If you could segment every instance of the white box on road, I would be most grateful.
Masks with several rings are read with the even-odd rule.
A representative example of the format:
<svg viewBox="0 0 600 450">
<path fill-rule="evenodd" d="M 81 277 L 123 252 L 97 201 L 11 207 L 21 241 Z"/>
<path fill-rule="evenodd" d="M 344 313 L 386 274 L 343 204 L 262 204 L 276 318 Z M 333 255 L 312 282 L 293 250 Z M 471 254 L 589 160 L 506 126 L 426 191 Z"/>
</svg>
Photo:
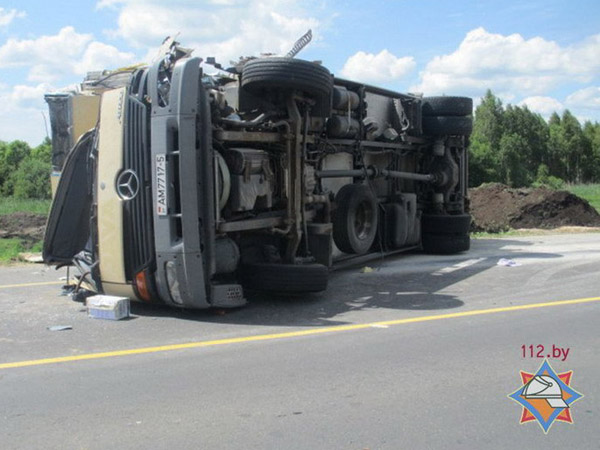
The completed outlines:
<svg viewBox="0 0 600 450">
<path fill-rule="evenodd" d="M 130 302 L 129 298 L 125 297 L 102 295 L 97 295 L 86 298 L 86 302 L 89 316 L 95 318 L 113 320 L 118 320 L 129 317 L 130 313 Z"/>
</svg>

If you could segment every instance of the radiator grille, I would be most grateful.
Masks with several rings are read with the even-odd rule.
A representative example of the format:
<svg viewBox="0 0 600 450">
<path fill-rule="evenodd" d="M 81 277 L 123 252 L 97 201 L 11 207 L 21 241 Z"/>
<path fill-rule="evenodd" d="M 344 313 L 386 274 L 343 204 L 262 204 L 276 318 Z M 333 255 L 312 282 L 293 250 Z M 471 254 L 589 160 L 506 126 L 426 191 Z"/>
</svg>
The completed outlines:
<svg viewBox="0 0 600 450">
<path fill-rule="evenodd" d="M 151 185 L 150 152 L 147 113 L 147 108 L 141 101 L 129 95 L 126 107 L 126 123 L 124 157 L 124 170 L 133 170 L 139 178 L 139 187 L 138 194 L 132 199 L 124 202 L 124 237 L 126 278 L 131 281 L 137 272 L 150 266 L 154 259 L 152 243 L 152 208 Z"/>
</svg>

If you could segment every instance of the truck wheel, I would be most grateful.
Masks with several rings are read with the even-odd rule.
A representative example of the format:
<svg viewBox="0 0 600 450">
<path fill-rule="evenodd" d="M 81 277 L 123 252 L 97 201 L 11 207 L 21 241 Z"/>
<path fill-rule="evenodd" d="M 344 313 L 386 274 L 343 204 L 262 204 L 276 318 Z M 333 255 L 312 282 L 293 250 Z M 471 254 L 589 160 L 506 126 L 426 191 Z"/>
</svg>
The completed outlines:
<svg viewBox="0 0 600 450">
<path fill-rule="evenodd" d="M 422 123 L 423 133 L 436 136 L 453 135 L 459 135 L 468 136 L 472 133 L 473 127 L 473 122 L 471 117 L 459 116 L 422 116 Z"/>
<path fill-rule="evenodd" d="M 338 192 L 335 198 L 337 208 L 333 215 L 333 238 L 336 245 L 342 252 L 354 254 L 364 254 L 368 252 L 374 241 L 378 226 L 378 202 L 368 186 L 362 185 L 349 184 L 342 187 Z"/>
<path fill-rule="evenodd" d="M 261 58 L 248 61 L 243 68 L 241 79 L 241 86 L 254 93 L 259 93 L 263 89 L 301 90 L 311 95 L 321 98 L 330 96 L 333 89 L 333 78 L 329 70 L 322 66 L 308 61 L 283 57 L 272 57 L 270 58 Z"/>
<path fill-rule="evenodd" d="M 470 247 L 470 239 L 469 234 L 434 234 L 428 233 L 422 235 L 422 244 L 424 252 L 431 254 L 453 254 L 468 251 Z"/>
<path fill-rule="evenodd" d="M 469 214 L 450 215 L 436 214 L 423 214 L 421 221 L 422 232 L 425 233 L 441 234 L 445 233 L 452 234 L 456 233 L 459 234 L 466 234 L 470 231 L 471 217 Z"/>
<path fill-rule="evenodd" d="M 450 215 L 436 214 L 424 214 L 421 219 L 422 241 L 423 248 L 426 253 L 437 254 L 452 254 L 467 251 L 470 247 L 470 239 L 469 234 L 471 219 L 469 214 Z"/>
<path fill-rule="evenodd" d="M 436 97 L 424 97 L 422 104 L 422 116 L 467 116 L 472 114 L 473 106 L 473 102 L 472 98 L 466 97 L 442 96 Z"/>
<path fill-rule="evenodd" d="M 318 292 L 326 290 L 328 279 L 328 270 L 326 266 L 319 264 L 305 264 L 301 265 L 270 263 L 254 263 L 242 266 L 241 277 L 243 285 L 249 289 L 264 291 L 269 291 L 287 293 L 299 293 Z"/>
</svg>

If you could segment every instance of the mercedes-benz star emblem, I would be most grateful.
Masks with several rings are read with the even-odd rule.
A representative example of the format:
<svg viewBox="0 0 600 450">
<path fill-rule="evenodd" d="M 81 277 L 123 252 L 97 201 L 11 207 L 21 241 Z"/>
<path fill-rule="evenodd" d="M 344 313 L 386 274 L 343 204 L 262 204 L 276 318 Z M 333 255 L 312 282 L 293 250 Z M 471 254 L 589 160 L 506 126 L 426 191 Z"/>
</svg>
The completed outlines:
<svg viewBox="0 0 600 450">
<path fill-rule="evenodd" d="M 137 174 L 132 170 L 126 170 L 121 173 L 117 179 L 116 187 L 119 197 L 124 200 L 130 200 L 136 197 L 138 193 L 139 189 L 139 180 Z"/>
</svg>

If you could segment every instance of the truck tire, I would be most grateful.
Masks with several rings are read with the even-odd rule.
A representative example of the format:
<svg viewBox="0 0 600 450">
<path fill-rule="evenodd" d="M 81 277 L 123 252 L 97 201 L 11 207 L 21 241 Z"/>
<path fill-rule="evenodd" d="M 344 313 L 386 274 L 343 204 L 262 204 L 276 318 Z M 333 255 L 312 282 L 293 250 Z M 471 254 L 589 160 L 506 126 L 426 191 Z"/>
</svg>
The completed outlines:
<svg viewBox="0 0 600 450">
<path fill-rule="evenodd" d="M 336 245 L 342 252 L 353 254 L 364 254 L 368 252 L 375 239 L 378 226 L 378 202 L 368 186 L 364 185 L 349 184 L 342 187 L 338 192 L 335 198 L 335 202 L 337 207 L 333 215 L 333 238 Z"/>
<path fill-rule="evenodd" d="M 330 96 L 333 89 L 333 77 L 327 68 L 312 62 L 298 59 L 283 57 L 272 57 L 268 58 L 261 58 L 248 61 L 242 69 L 241 86 L 251 92 L 259 93 L 264 89 L 295 90 L 301 90 L 312 96 L 321 98 Z"/>
<path fill-rule="evenodd" d="M 434 135 L 434 136 L 457 135 L 469 136 L 472 132 L 473 128 L 473 122 L 471 117 L 463 116 L 422 116 L 422 126 L 424 134 Z"/>
<path fill-rule="evenodd" d="M 422 116 L 467 116 L 472 114 L 473 106 L 473 102 L 472 98 L 466 97 L 442 96 L 436 97 L 424 97 L 422 104 Z"/>
<path fill-rule="evenodd" d="M 471 219 L 469 214 L 450 215 L 436 214 L 424 214 L 421 219 L 422 241 L 423 250 L 427 253 L 434 254 L 451 254 L 463 252 L 469 250 L 470 246 L 470 239 L 469 234 Z"/>
<path fill-rule="evenodd" d="M 241 276 L 243 287 L 253 290 L 287 293 L 301 293 L 318 292 L 326 290 L 328 279 L 328 270 L 326 266 L 319 264 L 304 264 L 300 265 L 271 263 L 253 263 L 242 266 Z"/>
<path fill-rule="evenodd" d="M 470 231 L 471 217 L 469 214 L 450 215 L 436 214 L 424 214 L 421 219 L 422 233 L 430 233 L 437 234 L 441 233 L 458 234 L 465 234 Z"/>
<path fill-rule="evenodd" d="M 464 252 L 469 250 L 470 246 L 470 238 L 469 234 L 434 234 L 428 233 L 422 235 L 422 247 L 425 252 L 431 254 L 442 254 L 444 255 Z"/>
</svg>

